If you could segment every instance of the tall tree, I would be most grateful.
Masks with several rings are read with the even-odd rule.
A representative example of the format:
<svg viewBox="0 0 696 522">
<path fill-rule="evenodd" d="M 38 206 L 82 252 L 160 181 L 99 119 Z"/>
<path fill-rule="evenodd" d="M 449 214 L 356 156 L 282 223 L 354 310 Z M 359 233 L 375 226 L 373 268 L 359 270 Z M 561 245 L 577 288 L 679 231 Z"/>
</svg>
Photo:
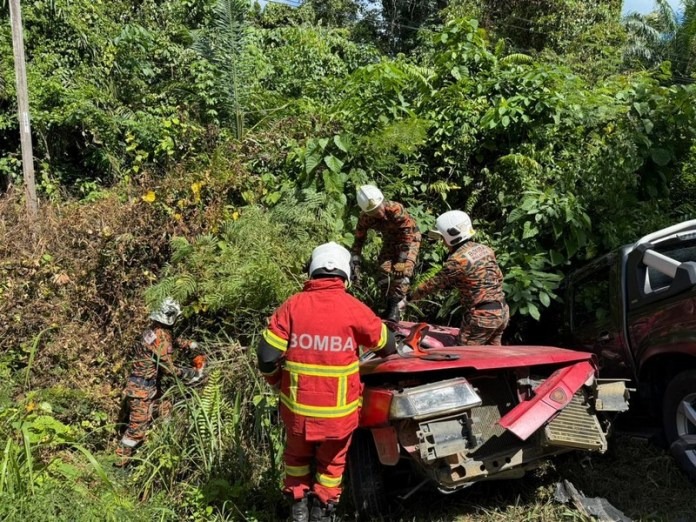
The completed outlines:
<svg viewBox="0 0 696 522">
<path fill-rule="evenodd" d="M 648 68 L 653 67 L 674 55 L 677 29 L 678 25 L 677 15 L 667 0 L 655 0 L 655 9 L 646 15 L 635 12 L 629 13 L 625 18 L 623 22 L 629 37 L 624 52 L 624 57 L 629 64 L 639 64 Z"/>
<path fill-rule="evenodd" d="M 244 131 L 243 97 L 245 68 L 243 63 L 242 56 L 246 39 L 248 26 L 246 19 L 249 12 L 249 4 L 247 0 L 218 0 L 213 8 L 213 19 L 212 26 L 196 33 L 194 48 L 214 65 L 220 74 L 216 75 L 216 81 L 220 82 L 220 90 L 225 98 L 226 114 L 221 115 L 231 123 L 235 136 L 240 140 Z"/>
<path fill-rule="evenodd" d="M 440 11 L 448 5 L 448 0 L 382 0 L 383 36 L 389 50 L 393 53 L 410 51 L 417 46 L 417 33 L 421 28 L 438 20 Z"/>
<path fill-rule="evenodd" d="M 449 8 L 453 16 L 465 16 L 478 18 L 481 26 L 506 40 L 516 49 L 528 51 L 540 51 L 544 49 L 550 49 L 558 53 L 563 53 L 582 45 L 583 36 L 593 28 L 619 19 L 622 1 L 617 0 L 453 0 Z"/>
<path fill-rule="evenodd" d="M 696 0 L 682 0 L 683 10 L 680 24 L 677 30 L 676 39 L 676 49 L 675 58 L 677 69 L 683 76 L 691 76 L 696 70 Z"/>
</svg>

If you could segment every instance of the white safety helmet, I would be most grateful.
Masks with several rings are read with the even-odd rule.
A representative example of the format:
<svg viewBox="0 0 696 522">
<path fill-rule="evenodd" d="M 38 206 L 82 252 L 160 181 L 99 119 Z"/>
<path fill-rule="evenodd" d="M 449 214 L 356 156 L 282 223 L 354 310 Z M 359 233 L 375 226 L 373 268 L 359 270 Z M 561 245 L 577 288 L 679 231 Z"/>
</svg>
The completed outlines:
<svg viewBox="0 0 696 522">
<path fill-rule="evenodd" d="M 351 275 L 350 264 L 350 255 L 349 251 L 340 245 L 334 242 L 330 242 L 318 246 L 313 250 L 310 265 L 308 270 L 310 277 L 323 276 L 334 276 L 349 280 Z"/>
<path fill-rule="evenodd" d="M 442 237 L 448 246 L 454 246 L 470 238 L 475 234 L 470 217 L 465 212 L 457 210 L 453 210 L 444 213 L 439 216 L 436 221 L 436 230 L 434 233 Z"/>
<path fill-rule="evenodd" d="M 384 195 L 375 185 L 363 185 L 357 189 L 357 201 L 359 206 L 363 212 L 369 212 L 376 209 L 384 200 Z"/>
<path fill-rule="evenodd" d="M 149 319 L 169 326 L 173 325 L 181 314 L 181 308 L 178 302 L 170 297 L 166 297 L 162 302 L 158 308 L 151 312 Z"/>
</svg>

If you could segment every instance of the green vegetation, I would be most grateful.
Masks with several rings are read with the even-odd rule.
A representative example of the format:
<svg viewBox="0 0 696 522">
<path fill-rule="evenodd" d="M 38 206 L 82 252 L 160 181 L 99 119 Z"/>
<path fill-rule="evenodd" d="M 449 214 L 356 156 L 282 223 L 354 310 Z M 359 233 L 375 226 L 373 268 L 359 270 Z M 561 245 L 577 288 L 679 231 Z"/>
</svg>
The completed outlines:
<svg viewBox="0 0 696 522">
<path fill-rule="evenodd" d="M 619 1 L 559 0 L 382 2 L 380 6 L 349 0 L 308 0 L 296 9 L 270 2 L 264 9 L 241 0 L 39 0 L 23 3 L 35 164 L 42 208 L 39 223 L 29 225 L 24 214 L 8 3 L 0 0 L 0 411 L 0 519 L 45 520 L 277 520 L 280 439 L 274 400 L 254 368 L 253 346 L 269 312 L 301 285 L 303 267 L 314 245 L 331 239 L 350 245 L 356 219 L 355 186 L 373 180 L 392 198 L 405 202 L 424 230 L 444 209 L 464 209 L 472 215 L 480 238 L 494 247 L 506 277 L 506 292 L 514 315 L 509 342 L 516 342 L 557 298 L 556 291 L 563 273 L 597 254 L 673 221 L 696 217 L 695 2 L 686 0 L 681 20 L 660 0 L 655 14 L 621 19 Z M 683 479 L 660 450 L 623 444 L 611 456 L 594 459 L 590 473 L 569 459 L 524 483 L 478 486 L 430 509 L 422 494 L 404 503 L 404 520 L 584 519 L 576 510 L 551 502 L 551 488 L 557 478 L 595 477 L 577 485 L 588 494 L 604 496 L 635 519 L 676 519 L 696 511 Z M 186 334 L 203 341 L 215 368 L 206 386 L 189 391 L 173 384 L 167 393 L 175 406 L 171 418 L 157 420 L 136 468 L 124 474 L 111 468 L 121 391 L 128 371 L 128 356 L 145 323 L 145 304 L 167 294 L 185 302 Z M 408 313 L 446 323 L 459 321 L 455 300 L 445 295 Z M 630 478 L 609 478 L 659 462 L 655 497 L 636 493 Z M 425 243 L 417 275 L 426 278 L 445 258 L 441 245 Z M 376 286 L 368 278 L 355 294 L 376 305 Z M 371 239 L 366 252 L 375 252 L 379 239 Z"/>
</svg>

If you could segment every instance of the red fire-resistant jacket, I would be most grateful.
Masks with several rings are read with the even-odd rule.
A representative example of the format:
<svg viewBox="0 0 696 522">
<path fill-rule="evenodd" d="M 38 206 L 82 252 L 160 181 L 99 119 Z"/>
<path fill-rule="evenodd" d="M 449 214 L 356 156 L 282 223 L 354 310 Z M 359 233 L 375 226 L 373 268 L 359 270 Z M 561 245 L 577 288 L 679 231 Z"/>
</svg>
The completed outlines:
<svg viewBox="0 0 696 522">
<path fill-rule="evenodd" d="M 282 364 L 263 374 L 270 383 L 276 385 L 280 377 L 281 416 L 288 430 L 309 440 L 343 439 L 357 428 L 362 388 L 359 376 L 359 346 L 374 350 L 383 349 L 390 336 L 385 325 L 368 307 L 346 292 L 343 281 L 339 278 L 321 278 L 307 281 L 302 292 L 291 296 L 272 316 L 268 328 L 264 331 L 262 345 L 273 348 Z"/>
</svg>

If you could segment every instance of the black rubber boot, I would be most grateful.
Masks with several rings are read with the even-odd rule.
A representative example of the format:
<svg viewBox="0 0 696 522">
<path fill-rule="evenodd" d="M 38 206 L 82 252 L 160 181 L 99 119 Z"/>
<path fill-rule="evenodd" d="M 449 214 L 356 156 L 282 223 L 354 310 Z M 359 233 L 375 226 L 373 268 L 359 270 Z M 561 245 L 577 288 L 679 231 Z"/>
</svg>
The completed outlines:
<svg viewBox="0 0 696 522">
<path fill-rule="evenodd" d="M 386 320 L 390 322 L 397 323 L 401 320 L 401 313 L 398 306 L 402 298 L 396 297 L 390 297 L 387 301 L 387 307 L 385 317 Z"/>
<path fill-rule="evenodd" d="M 294 501 L 291 507 L 291 511 L 290 522 L 309 522 L 309 505 L 307 497 L 303 497 L 302 499 Z"/>
<path fill-rule="evenodd" d="M 336 507 L 334 503 L 330 501 L 328 504 L 324 504 L 317 498 L 314 497 L 310 514 L 309 522 L 333 522 L 335 519 L 335 513 Z"/>
</svg>

